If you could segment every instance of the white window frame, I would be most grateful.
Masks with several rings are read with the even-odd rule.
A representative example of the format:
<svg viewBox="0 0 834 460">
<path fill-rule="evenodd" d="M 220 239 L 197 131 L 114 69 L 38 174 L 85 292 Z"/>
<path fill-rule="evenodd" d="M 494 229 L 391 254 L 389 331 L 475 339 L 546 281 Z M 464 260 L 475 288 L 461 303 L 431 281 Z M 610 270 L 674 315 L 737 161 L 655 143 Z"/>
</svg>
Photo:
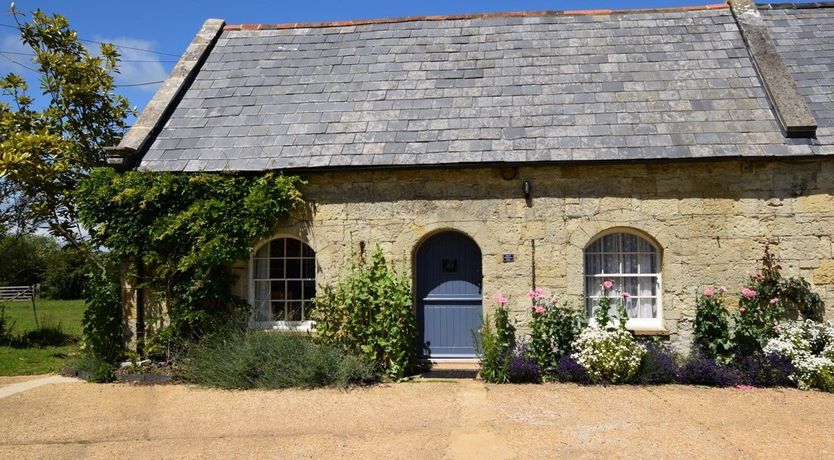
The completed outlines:
<svg viewBox="0 0 834 460">
<path fill-rule="evenodd" d="M 607 279 L 626 278 L 646 278 L 651 277 L 655 278 L 655 282 L 656 316 L 652 318 L 629 318 L 626 324 L 626 328 L 635 332 L 658 332 L 665 331 L 663 311 L 662 268 L 662 250 L 650 237 L 641 232 L 623 228 L 614 228 L 596 235 L 585 247 L 582 252 L 583 276 L 583 293 L 588 293 L 588 278 L 592 277 L 601 283 Z M 605 273 L 603 263 L 602 273 L 596 274 L 587 274 L 586 257 L 590 246 L 603 238 L 614 234 L 628 234 L 636 236 L 645 241 L 655 250 L 658 273 Z M 590 299 L 586 298 L 583 307 L 588 312 L 587 302 Z M 612 302 L 618 302 L 619 298 L 611 297 Z M 620 248 L 618 255 L 627 254 Z M 594 322 L 593 315 L 588 322 Z M 618 291 L 617 285 L 613 290 Z M 609 254 L 618 254 L 612 252 Z"/>
<path fill-rule="evenodd" d="M 296 240 L 309 247 L 314 252 L 313 259 L 315 264 L 314 273 L 318 273 L 318 265 L 315 248 L 307 242 L 293 235 L 278 234 L 262 241 L 254 247 L 250 255 L 248 271 L 248 302 L 252 309 L 252 313 L 250 316 L 250 328 L 257 329 L 269 329 L 281 331 L 289 331 L 308 332 L 315 329 L 315 324 L 312 320 L 296 321 L 255 321 L 256 310 L 255 312 L 255 281 L 270 281 L 274 278 L 262 279 L 255 279 L 255 261 L 257 252 L 264 246 L 269 244 L 273 241 L 283 239 L 291 239 Z M 299 281 L 310 280 L 302 277 Z M 316 281 L 315 276 L 311 281 Z"/>
</svg>

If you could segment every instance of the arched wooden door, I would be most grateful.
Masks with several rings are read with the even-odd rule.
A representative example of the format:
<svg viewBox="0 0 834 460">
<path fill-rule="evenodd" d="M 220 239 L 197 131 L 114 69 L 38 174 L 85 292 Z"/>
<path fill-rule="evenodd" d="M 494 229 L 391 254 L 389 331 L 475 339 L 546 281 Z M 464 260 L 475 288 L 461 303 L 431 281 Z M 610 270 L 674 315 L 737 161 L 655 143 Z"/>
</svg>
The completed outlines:
<svg viewBox="0 0 834 460">
<path fill-rule="evenodd" d="M 420 348 L 419 353 L 422 357 L 441 358 L 466 358 L 475 356 L 473 333 L 481 327 L 482 317 L 482 296 L 481 292 L 482 270 L 482 258 L 480 249 L 472 239 L 458 232 L 447 231 L 431 236 L 418 248 L 416 259 L 417 318 L 420 331 Z"/>
</svg>

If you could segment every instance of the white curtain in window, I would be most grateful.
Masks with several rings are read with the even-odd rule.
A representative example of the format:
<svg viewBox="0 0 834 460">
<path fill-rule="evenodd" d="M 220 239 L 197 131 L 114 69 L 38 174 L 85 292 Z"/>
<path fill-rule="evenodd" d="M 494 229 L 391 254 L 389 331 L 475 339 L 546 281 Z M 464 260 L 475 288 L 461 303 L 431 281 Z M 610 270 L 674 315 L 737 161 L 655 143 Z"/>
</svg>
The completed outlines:
<svg viewBox="0 0 834 460">
<path fill-rule="evenodd" d="M 647 240 L 637 235 L 629 233 L 612 233 L 599 238 L 590 244 L 585 251 L 585 283 L 586 307 L 590 315 L 598 305 L 602 292 L 601 283 L 606 280 L 614 280 L 615 286 L 609 294 L 614 304 L 622 298 L 623 293 L 628 293 L 629 297 L 625 302 L 626 310 L 630 318 L 655 318 L 657 314 L 659 255 L 655 246 Z M 615 306 L 609 314 L 616 315 Z"/>
</svg>

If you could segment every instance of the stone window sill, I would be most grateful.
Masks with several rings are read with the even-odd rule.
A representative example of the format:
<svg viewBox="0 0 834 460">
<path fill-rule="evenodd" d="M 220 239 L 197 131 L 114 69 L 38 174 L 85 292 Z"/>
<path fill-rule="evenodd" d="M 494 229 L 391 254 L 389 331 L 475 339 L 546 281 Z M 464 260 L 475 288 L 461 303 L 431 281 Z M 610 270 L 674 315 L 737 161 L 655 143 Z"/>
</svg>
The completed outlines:
<svg viewBox="0 0 834 460">
<path fill-rule="evenodd" d="M 639 329 L 632 329 L 631 332 L 638 336 L 670 336 L 671 332 L 664 328 L 658 329 L 643 328 Z"/>
</svg>

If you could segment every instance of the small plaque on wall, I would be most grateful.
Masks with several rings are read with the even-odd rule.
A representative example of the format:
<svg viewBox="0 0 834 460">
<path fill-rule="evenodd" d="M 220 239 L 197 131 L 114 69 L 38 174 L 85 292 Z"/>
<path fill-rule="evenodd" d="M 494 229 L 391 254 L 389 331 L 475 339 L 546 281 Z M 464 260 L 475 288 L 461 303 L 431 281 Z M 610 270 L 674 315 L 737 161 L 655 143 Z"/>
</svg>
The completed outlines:
<svg viewBox="0 0 834 460">
<path fill-rule="evenodd" d="M 503 263 L 509 263 L 514 262 L 514 254 L 503 254 Z"/>
</svg>

